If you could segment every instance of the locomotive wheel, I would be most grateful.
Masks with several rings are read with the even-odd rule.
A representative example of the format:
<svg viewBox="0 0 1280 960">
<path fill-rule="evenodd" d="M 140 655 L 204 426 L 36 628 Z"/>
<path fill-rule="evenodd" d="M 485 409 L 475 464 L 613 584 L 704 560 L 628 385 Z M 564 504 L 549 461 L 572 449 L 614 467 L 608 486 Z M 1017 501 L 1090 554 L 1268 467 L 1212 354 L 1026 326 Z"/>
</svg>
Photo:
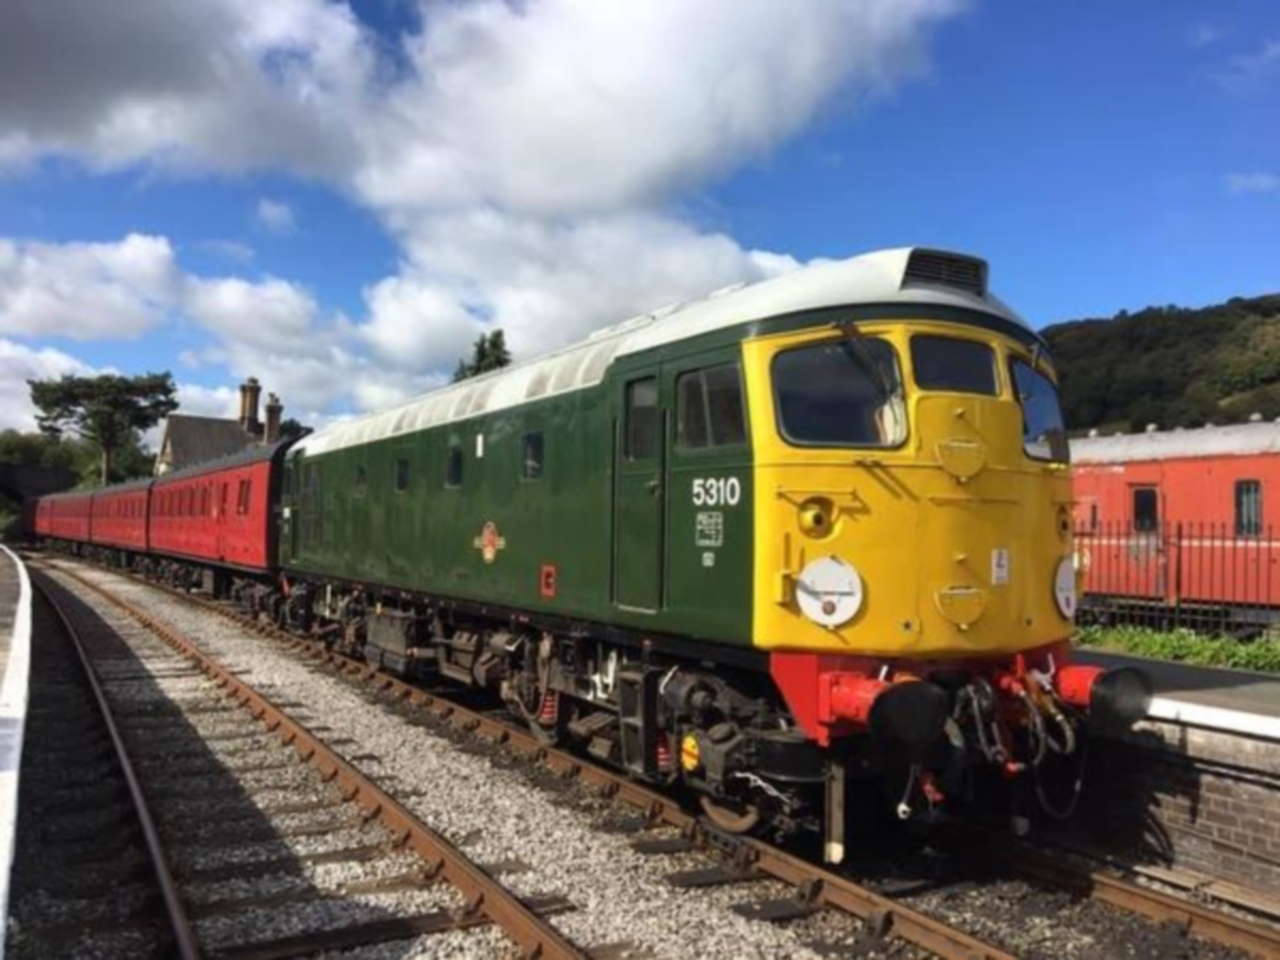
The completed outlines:
<svg viewBox="0 0 1280 960">
<path fill-rule="evenodd" d="M 704 813 L 714 826 L 727 833 L 736 834 L 748 833 L 759 825 L 761 815 L 759 808 L 753 804 L 743 804 L 725 805 L 703 794 L 699 799 Z"/>
</svg>

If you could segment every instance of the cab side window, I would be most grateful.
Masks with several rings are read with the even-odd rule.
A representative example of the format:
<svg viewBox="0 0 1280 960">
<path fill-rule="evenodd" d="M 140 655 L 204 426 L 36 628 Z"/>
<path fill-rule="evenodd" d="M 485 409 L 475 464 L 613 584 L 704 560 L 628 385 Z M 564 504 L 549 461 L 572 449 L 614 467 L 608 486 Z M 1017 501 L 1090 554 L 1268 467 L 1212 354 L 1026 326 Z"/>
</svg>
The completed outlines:
<svg viewBox="0 0 1280 960">
<path fill-rule="evenodd" d="M 676 446 L 685 449 L 697 449 L 744 444 L 746 440 L 746 423 L 742 398 L 741 378 L 738 363 L 729 363 L 680 374 L 676 382 L 677 414 Z"/>
</svg>

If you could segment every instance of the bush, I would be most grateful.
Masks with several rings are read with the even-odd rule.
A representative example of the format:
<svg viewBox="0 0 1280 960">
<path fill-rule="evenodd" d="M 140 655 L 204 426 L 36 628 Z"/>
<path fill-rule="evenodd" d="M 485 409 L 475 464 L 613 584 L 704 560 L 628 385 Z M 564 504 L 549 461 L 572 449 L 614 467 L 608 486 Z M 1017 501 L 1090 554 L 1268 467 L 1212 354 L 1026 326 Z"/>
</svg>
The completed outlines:
<svg viewBox="0 0 1280 960">
<path fill-rule="evenodd" d="M 1198 665 L 1280 673 L 1280 641 L 1266 636 L 1253 640 L 1242 640 L 1230 637 L 1202 635 L 1184 628 L 1166 632 L 1140 627 L 1108 627 L 1088 626 L 1079 631 L 1078 642 L 1084 645 L 1160 659 Z"/>
</svg>

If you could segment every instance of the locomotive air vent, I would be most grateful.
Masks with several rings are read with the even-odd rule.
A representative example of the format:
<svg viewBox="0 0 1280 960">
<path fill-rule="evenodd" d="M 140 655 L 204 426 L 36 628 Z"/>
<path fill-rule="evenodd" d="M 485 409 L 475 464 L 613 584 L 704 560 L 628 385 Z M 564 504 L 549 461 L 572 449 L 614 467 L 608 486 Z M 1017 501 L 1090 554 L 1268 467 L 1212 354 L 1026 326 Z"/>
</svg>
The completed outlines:
<svg viewBox="0 0 1280 960">
<path fill-rule="evenodd" d="M 987 262 L 977 258 L 945 252 L 915 248 L 909 256 L 902 282 L 903 287 L 914 284 L 955 287 L 980 296 L 986 295 Z"/>
</svg>

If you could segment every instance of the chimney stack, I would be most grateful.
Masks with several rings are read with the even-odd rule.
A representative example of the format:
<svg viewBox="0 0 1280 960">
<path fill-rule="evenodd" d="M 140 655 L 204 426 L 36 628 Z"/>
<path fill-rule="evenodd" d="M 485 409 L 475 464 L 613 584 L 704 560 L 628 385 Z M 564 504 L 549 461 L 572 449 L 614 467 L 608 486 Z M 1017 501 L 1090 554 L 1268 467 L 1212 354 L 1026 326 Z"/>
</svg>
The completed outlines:
<svg viewBox="0 0 1280 960">
<path fill-rule="evenodd" d="M 269 393 L 265 409 L 266 416 L 264 440 L 265 444 L 275 444 L 280 438 L 281 417 L 283 407 L 275 393 Z"/>
<path fill-rule="evenodd" d="M 260 436 L 262 431 L 258 415 L 259 403 L 261 388 L 257 379 L 251 375 L 241 387 L 241 416 L 240 420 L 242 428 L 248 433 L 255 436 Z"/>
</svg>

